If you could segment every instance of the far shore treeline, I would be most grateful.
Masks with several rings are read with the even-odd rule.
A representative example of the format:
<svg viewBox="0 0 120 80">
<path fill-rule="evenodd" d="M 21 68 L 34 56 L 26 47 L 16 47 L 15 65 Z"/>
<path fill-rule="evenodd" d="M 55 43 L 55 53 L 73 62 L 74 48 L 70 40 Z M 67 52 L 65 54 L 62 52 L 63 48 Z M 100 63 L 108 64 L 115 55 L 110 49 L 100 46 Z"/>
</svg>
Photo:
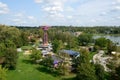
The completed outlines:
<svg viewBox="0 0 120 80">
<path fill-rule="evenodd" d="M 56 30 L 54 29 L 58 30 L 62 30 L 63 32 L 68 31 L 74 32 L 81 31 L 87 33 L 100 34 L 120 34 L 120 26 L 49 26 L 50 28 Z M 32 29 L 30 30 L 34 29 L 38 29 L 43 26 L 10 26 L 13 27 L 17 27 L 17 28 L 26 30 L 27 29 Z"/>
</svg>

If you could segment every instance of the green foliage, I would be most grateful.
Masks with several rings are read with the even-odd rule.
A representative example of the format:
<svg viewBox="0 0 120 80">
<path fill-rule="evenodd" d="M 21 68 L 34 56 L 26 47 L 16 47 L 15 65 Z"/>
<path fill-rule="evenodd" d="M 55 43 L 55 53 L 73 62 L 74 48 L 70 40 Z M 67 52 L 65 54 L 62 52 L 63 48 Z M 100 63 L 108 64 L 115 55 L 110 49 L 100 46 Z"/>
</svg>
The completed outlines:
<svg viewBox="0 0 120 80">
<path fill-rule="evenodd" d="M 101 37 L 95 40 L 95 45 L 100 46 L 98 47 L 103 48 L 107 46 L 108 39 L 104 38 L 105 37 Z"/>
<path fill-rule="evenodd" d="M 26 32 L 23 32 L 22 30 L 20 37 L 21 41 L 20 39 L 22 45 L 24 46 L 28 45 L 29 40 L 28 39 L 28 35 L 30 35 Z"/>
<path fill-rule="evenodd" d="M 120 52 L 120 46 L 117 46 L 117 50 L 115 51 Z"/>
<path fill-rule="evenodd" d="M 52 43 L 53 47 L 52 45 L 53 49 L 53 52 L 55 53 L 59 52 L 57 51 L 63 48 L 62 40 L 61 42 L 61 40 L 57 40 L 55 39 Z"/>
<path fill-rule="evenodd" d="M 89 55 L 88 57 L 88 52 L 87 52 L 84 50 L 82 50 L 80 57 L 78 59 L 79 63 L 77 69 L 78 73 L 77 71 L 77 76 L 75 77 L 79 80 L 97 80 L 95 73 L 94 67 L 90 62 Z"/>
<path fill-rule="evenodd" d="M 42 57 L 41 51 L 40 50 L 36 50 L 34 47 L 32 50 L 32 54 L 30 54 L 30 58 L 35 64 L 36 62 L 36 60 L 40 60 Z"/>
<path fill-rule="evenodd" d="M 78 42 L 76 37 L 75 37 L 72 36 L 68 38 L 67 42 L 66 49 L 71 49 L 72 48 L 73 49 L 78 48 Z"/>
<path fill-rule="evenodd" d="M 22 50 L 32 50 L 32 46 L 22 46 L 22 48 L 21 46 Z"/>
<path fill-rule="evenodd" d="M 53 66 L 53 60 L 51 56 L 52 55 L 48 55 L 44 58 L 43 59 L 41 63 L 41 64 L 45 66 L 49 69 L 51 69 Z"/>
<path fill-rule="evenodd" d="M 120 66 L 119 66 L 115 68 L 115 72 L 111 72 L 110 75 L 110 80 L 120 80 Z"/>
<path fill-rule="evenodd" d="M 116 51 L 117 49 L 117 48 L 116 44 L 109 40 L 108 41 L 107 47 L 108 53 L 109 54 L 111 54 L 112 51 Z"/>
<path fill-rule="evenodd" d="M 0 26 L 1 31 L 0 32 L 0 41 L 7 44 L 6 41 L 8 41 L 8 40 L 12 42 L 17 46 L 19 45 L 19 38 L 21 34 L 21 32 L 19 31 L 20 30 L 14 27 L 4 26 Z"/>
<path fill-rule="evenodd" d="M 59 74 L 64 75 L 69 75 L 69 74 L 71 71 L 70 65 L 68 61 L 62 61 L 64 62 L 60 62 L 58 65 L 58 68 L 56 69 Z"/>
<path fill-rule="evenodd" d="M 0 43 L 0 56 L 4 56 L 6 48 L 5 44 L 4 43 Z"/>
<path fill-rule="evenodd" d="M 78 66 L 78 68 L 77 79 L 80 80 L 97 80 L 96 77 L 94 67 L 89 64 L 83 63 L 82 62 L 80 66 Z"/>
<path fill-rule="evenodd" d="M 52 75 L 55 73 L 51 74 L 49 73 L 44 66 L 37 64 L 31 64 L 31 62 L 29 56 L 25 56 L 21 53 L 19 53 L 19 56 L 17 65 L 16 70 L 8 70 L 7 73 L 7 80 L 40 80 L 38 79 L 43 80 L 58 80 L 59 78 L 62 79 L 58 76 L 56 76 L 56 77 Z"/>
<path fill-rule="evenodd" d="M 8 48 L 12 48 L 10 47 L 15 48 L 16 48 L 16 46 L 14 42 L 10 40 L 5 40 L 5 43 L 4 43 L 7 49 Z"/>
<path fill-rule="evenodd" d="M 16 67 L 18 56 L 18 54 L 15 48 L 8 48 L 6 49 L 5 58 L 5 62 L 4 66 L 10 69 L 15 69 Z"/>
<path fill-rule="evenodd" d="M 3 67 L 3 69 L 1 65 L 0 64 L 0 80 L 6 80 L 7 74 L 6 75 L 7 69 Z"/>
<path fill-rule="evenodd" d="M 86 34 L 84 33 L 80 35 L 79 34 L 78 39 L 79 45 L 84 46 L 85 46 L 92 42 L 92 35 L 90 34 Z"/>
<path fill-rule="evenodd" d="M 83 49 L 81 49 L 80 52 L 80 57 L 78 58 L 81 64 L 82 63 L 89 63 L 90 60 L 89 53 L 87 50 Z"/>
<path fill-rule="evenodd" d="M 104 80 L 105 78 L 105 74 L 104 67 L 99 64 L 95 64 L 95 73 L 96 75 L 98 80 Z"/>
<path fill-rule="evenodd" d="M 119 77 L 120 75 L 120 66 L 119 66 L 115 69 L 116 73 L 116 75 L 117 73 Z"/>
</svg>

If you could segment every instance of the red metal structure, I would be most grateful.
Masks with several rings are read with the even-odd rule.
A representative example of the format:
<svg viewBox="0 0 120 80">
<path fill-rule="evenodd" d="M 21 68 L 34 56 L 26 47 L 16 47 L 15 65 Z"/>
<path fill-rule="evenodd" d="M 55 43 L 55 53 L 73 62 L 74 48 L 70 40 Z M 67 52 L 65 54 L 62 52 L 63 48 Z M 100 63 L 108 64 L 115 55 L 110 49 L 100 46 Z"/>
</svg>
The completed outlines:
<svg viewBox="0 0 120 80">
<path fill-rule="evenodd" d="M 47 26 L 43 26 L 42 28 L 44 32 L 43 41 L 43 45 L 46 46 L 48 45 L 48 36 L 47 32 L 49 27 Z"/>
</svg>

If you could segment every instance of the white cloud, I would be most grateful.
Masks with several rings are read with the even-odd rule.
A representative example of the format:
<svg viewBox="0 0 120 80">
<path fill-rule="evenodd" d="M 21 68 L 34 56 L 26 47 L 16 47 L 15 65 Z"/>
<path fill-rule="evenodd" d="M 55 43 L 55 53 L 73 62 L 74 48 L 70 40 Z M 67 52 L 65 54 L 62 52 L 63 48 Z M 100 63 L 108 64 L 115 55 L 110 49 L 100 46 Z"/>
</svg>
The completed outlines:
<svg viewBox="0 0 120 80">
<path fill-rule="evenodd" d="M 115 17 L 118 19 L 120 19 L 120 16 L 117 16 L 119 17 Z"/>
<path fill-rule="evenodd" d="M 63 7 L 62 2 L 57 0 L 55 1 L 47 0 L 49 1 L 45 0 L 48 1 L 45 3 L 47 4 L 43 6 L 43 11 L 45 11 L 51 14 L 52 12 L 52 14 L 56 14 L 62 12 L 63 11 Z"/>
<path fill-rule="evenodd" d="M 12 22 L 15 22 L 15 24 L 20 24 L 18 25 L 23 24 L 28 23 L 24 20 L 18 19 L 12 19 Z"/>
<path fill-rule="evenodd" d="M 13 16 L 17 17 L 23 17 L 23 13 L 18 13 Z"/>
<path fill-rule="evenodd" d="M 107 15 L 108 13 L 104 11 L 103 12 L 102 11 L 100 15 L 103 16 Z"/>
<path fill-rule="evenodd" d="M 72 11 L 70 12 L 74 11 L 74 8 L 73 8 L 69 6 L 69 7 L 66 8 L 66 11 Z"/>
<path fill-rule="evenodd" d="M 60 18 L 64 18 L 64 15 L 60 13 L 56 13 L 58 14 L 53 14 L 49 15 L 50 17 L 51 18 L 56 19 Z"/>
<path fill-rule="evenodd" d="M 92 19 L 91 22 L 97 22 L 97 20 L 96 19 Z"/>
<path fill-rule="evenodd" d="M 120 0 L 115 0 L 119 3 L 120 3 Z"/>
<path fill-rule="evenodd" d="M 120 10 L 120 6 L 115 6 L 115 10 Z"/>
<path fill-rule="evenodd" d="M 44 1 L 42 0 L 35 0 L 36 3 L 42 3 Z"/>
<path fill-rule="evenodd" d="M 9 12 L 9 8 L 8 8 L 7 4 L 0 2 L 0 14 L 7 14 Z"/>
<path fill-rule="evenodd" d="M 36 18 L 33 16 L 28 16 L 28 19 L 34 20 Z"/>
<path fill-rule="evenodd" d="M 67 16 L 68 19 L 72 19 L 74 17 L 72 16 Z"/>
<path fill-rule="evenodd" d="M 15 14 L 14 15 L 12 20 L 11 18 L 11 22 L 15 23 L 13 24 L 21 25 L 25 25 L 36 24 L 37 23 L 37 19 L 33 16 L 26 15 L 25 13 L 17 13 Z"/>
<path fill-rule="evenodd" d="M 53 16 L 52 17 L 54 16 L 55 18 L 55 16 L 59 18 L 61 18 L 65 16 L 62 14 L 64 11 L 64 5 L 67 0 L 43 0 L 40 2 L 39 3 L 40 0 L 35 0 L 35 2 L 38 2 L 42 7 L 42 9 L 48 16 L 49 17 Z"/>
</svg>

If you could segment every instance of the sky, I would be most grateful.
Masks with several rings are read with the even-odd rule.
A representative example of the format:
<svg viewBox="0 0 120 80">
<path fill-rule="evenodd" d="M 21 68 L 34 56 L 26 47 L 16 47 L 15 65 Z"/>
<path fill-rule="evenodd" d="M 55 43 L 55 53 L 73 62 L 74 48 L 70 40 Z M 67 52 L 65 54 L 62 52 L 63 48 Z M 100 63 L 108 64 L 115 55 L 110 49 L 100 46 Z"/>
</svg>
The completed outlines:
<svg viewBox="0 0 120 80">
<path fill-rule="evenodd" d="M 71 26 L 69 25 L 76 26 L 120 26 L 120 0 L 0 0 L 0 24 L 10 25 L 21 26 L 39 26 L 43 25 L 56 26 L 62 25 L 63 26 Z"/>
</svg>

